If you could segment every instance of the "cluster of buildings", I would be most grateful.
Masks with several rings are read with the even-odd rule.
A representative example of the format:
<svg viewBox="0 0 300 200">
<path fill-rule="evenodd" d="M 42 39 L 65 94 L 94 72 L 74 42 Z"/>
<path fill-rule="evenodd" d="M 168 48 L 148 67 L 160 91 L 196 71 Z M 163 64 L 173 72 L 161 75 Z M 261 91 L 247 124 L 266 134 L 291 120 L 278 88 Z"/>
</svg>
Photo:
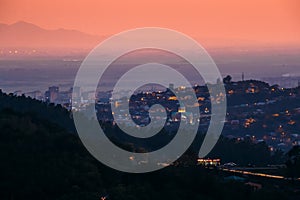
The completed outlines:
<svg viewBox="0 0 300 200">
<path fill-rule="evenodd" d="M 97 116 L 99 120 L 113 122 L 117 119 L 120 122 L 130 125 L 132 121 L 141 126 L 145 126 L 150 123 L 149 111 L 163 112 L 167 115 L 151 115 L 151 117 L 156 117 L 158 121 L 166 121 L 166 125 L 171 127 L 179 123 L 186 123 L 193 126 L 198 119 L 199 125 L 198 131 L 205 133 L 210 123 L 211 111 L 211 101 L 223 101 L 226 97 L 228 103 L 227 114 L 223 131 L 224 136 L 230 138 L 235 138 L 239 141 L 249 139 L 256 143 L 261 142 L 266 142 L 272 152 L 278 149 L 286 151 L 294 145 L 300 145 L 300 103 L 300 87 L 290 88 L 281 88 L 277 85 L 271 86 L 264 82 L 251 80 L 236 82 L 225 82 L 226 94 L 221 93 L 214 97 L 210 96 L 209 92 L 206 86 L 196 86 L 192 88 L 181 87 L 176 88 L 170 83 L 169 89 L 136 93 L 128 99 L 119 94 L 120 98 L 112 99 L 112 91 L 102 92 L 97 92 L 96 96 L 93 92 L 82 92 L 80 88 L 71 88 L 65 91 L 61 91 L 59 87 L 55 86 L 49 87 L 45 93 L 38 91 L 27 93 L 24 95 L 43 101 L 56 104 L 60 104 L 68 109 L 72 110 L 72 93 L 73 99 L 80 109 L 87 109 L 92 102 L 95 103 Z M 183 92 L 187 104 L 183 106 L 179 104 L 176 94 L 178 92 Z M 200 119 L 188 110 L 190 110 L 196 107 L 200 109 Z M 192 93 L 195 93 L 198 101 L 189 103 Z M 157 107 L 155 111 L 149 108 L 155 104 L 159 104 L 163 107 Z M 123 106 L 129 104 L 129 112 L 121 109 Z M 119 113 L 113 113 L 111 107 L 119 108 Z"/>
<path fill-rule="evenodd" d="M 279 149 L 285 152 L 295 145 L 300 145 L 300 82 L 298 87 L 292 88 L 281 88 L 277 85 L 270 86 L 266 83 L 258 81 L 245 81 L 227 85 L 227 96 L 229 104 L 228 109 L 227 118 L 225 122 L 225 126 L 223 131 L 223 135 L 230 138 L 235 138 L 239 141 L 247 140 L 251 140 L 255 143 L 264 142 L 268 144 L 271 152 Z"/>
<path fill-rule="evenodd" d="M 211 98 L 209 97 L 209 93 L 206 86 L 196 86 L 196 88 L 179 87 L 174 89 L 171 83 L 170 85 L 170 89 L 163 90 L 142 92 L 132 95 L 130 99 L 126 98 L 119 98 L 115 99 L 109 98 L 98 98 L 103 95 L 98 95 L 96 107 L 98 119 L 105 121 L 109 121 L 113 122 L 115 118 L 119 122 L 129 125 L 133 119 L 137 125 L 146 126 L 150 121 L 149 112 L 152 119 L 156 118 L 152 121 L 166 121 L 166 126 L 171 126 L 178 123 L 186 123 L 192 125 L 196 124 L 197 121 L 208 126 L 209 125 L 210 109 Z M 176 94 L 178 92 L 184 93 L 184 99 L 186 104 L 184 106 L 180 104 Z M 220 101 L 225 99 L 225 94 L 219 94 L 213 99 L 216 101 Z M 194 108 L 200 108 L 201 119 L 198 115 L 199 114 L 191 112 Z M 192 97 L 196 90 L 198 101 L 197 103 L 193 102 Z M 111 106 L 118 109 L 119 113 L 112 113 Z M 122 108 L 129 104 L 129 109 L 130 115 L 128 115 L 128 111 Z M 155 104 L 159 104 L 163 107 L 150 108 Z"/>
<path fill-rule="evenodd" d="M 62 90 L 57 86 L 51 86 L 44 93 L 39 90 L 30 92 L 24 93 L 21 91 L 15 91 L 13 94 L 17 96 L 24 95 L 33 99 L 35 99 L 49 103 L 58 104 L 62 105 L 64 107 L 69 110 L 73 109 L 72 108 L 72 95 L 74 95 L 73 98 L 77 103 L 81 104 L 83 108 L 90 103 L 95 101 L 96 98 L 94 93 L 90 92 L 82 92 L 80 87 L 71 88 L 67 90 Z"/>
</svg>

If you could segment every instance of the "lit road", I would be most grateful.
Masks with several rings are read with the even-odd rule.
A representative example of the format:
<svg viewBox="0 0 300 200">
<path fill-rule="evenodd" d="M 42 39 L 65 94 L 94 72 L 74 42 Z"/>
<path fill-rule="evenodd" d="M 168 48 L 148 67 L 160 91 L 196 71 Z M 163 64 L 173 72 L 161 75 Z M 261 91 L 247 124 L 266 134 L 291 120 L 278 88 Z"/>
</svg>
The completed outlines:
<svg viewBox="0 0 300 200">
<path fill-rule="evenodd" d="M 240 173 L 240 174 L 256 176 L 261 177 L 276 179 L 291 180 L 291 178 L 289 178 L 282 176 L 278 175 L 274 175 L 262 173 L 252 172 L 236 169 L 219 168 L 219 170 L 221 170 L 227 172 Z M 294 180 L 300 181 L 300 178 L 295 178 Z"/>
</svg>

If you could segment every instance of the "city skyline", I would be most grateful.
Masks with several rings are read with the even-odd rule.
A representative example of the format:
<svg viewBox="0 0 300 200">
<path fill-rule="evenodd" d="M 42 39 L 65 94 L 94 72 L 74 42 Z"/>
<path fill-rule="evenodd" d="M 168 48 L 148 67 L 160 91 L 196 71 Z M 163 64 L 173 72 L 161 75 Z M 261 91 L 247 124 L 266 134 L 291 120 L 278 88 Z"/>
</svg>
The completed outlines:
<svg viewBox="0 0 300 200">
<path fill-rule="evenodd" d="M 65 200 L 73 199 L 95 200 L 133 200 L 170 199 L 209 200 L 232 199 L 258 200 L 262 199 L 287 200 L 300 200 L 300 0 L 189 0 L 185 1 L 159 0 L 146 1 L 140 0 L 112 1 L 104 0 L 0 0 L 0 148 L 1 168 L 0 198 L 4 200 L 30 199 L 35 200 L 46 199 Z"/>
</svg>

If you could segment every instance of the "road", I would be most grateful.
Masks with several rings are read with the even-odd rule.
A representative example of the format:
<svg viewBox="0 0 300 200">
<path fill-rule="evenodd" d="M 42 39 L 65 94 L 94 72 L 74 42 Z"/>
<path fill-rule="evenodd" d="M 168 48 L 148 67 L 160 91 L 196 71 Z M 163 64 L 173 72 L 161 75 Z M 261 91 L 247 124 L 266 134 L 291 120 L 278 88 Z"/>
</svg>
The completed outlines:
<svg viewBox="0 0 300 200">
<path fill-rule="evenodd" d="M 276 179 L 291 180 L 291 178 L 286 177 L 278 175 L 274 175 L 262 173 L 255 172 L 245 171 L 245 169 L 249 169 L 251 168 L 237 168 L 239 169 L 231 168 L 232 169 L 226 168 L 220 168 L 218 169 L 226 172 L 238 173 L 246 175 L 250 175 L 255 176 L 269 178 Z M 256 170 L 267 169 L 267 168 L 252 168 L 250 169 L 252 170 Z M 300 181 L 300 178 L 294 178 L 294 180 Z M 271 168 L 268 168 L 268 170 L 269 169 Z"/>
</svg>

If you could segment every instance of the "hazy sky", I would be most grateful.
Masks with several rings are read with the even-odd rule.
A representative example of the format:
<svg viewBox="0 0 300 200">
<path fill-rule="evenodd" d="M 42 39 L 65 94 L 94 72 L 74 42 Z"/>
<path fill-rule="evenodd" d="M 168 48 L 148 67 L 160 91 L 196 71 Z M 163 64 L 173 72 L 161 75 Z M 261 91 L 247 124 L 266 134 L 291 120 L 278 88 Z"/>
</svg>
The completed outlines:
<svg viewBox="0 0 300 200">
<path fill-rule="evenodd" d="M 197 0 L 191 1 L 187 0 L 183 1 L 171 0 L 153 0 L 149 1 L 137 0 L 118 1 L 108 0 L 45 0 L 41 1 L 33 0 L 0 0 L 0 22 L 9 24 L 21 20 L 33 23 L 48 29 L 64 28 L 69 29 L 76 29 L 85 32 L 100 35 L 110 35 L 125 30 L 138 27 L 151 26 L 156 26 L 174 29 L 190 35 L 195 38 L 199 37 L 235 40 L 244 40 L 275 44 L 300 44 L 300 0 L 228 0 L 224 1 L 216 0 Z"/>
<path fill-rule="evenodd" d="M 48 0 L 0 0 L 0 23 L 11 24 L 21 20 L 32 23 L 47 29 L 56 29 L 60 28 L 73 29 L 92 34 L 106 36 L 118 33 L 122 31 L 138 27 L 155 26 L 173 29 L 184 33 L 196 39 L 205 47 L 213 46 L 228 47 L 224 50 L 209 51 L 223 74 L 231 74 L 235 79 L 240 80 L 241 72 L 245 73 L 246 78 L 252 78 L 278 76 L 285 74 L 291 74 L 291 76 L 300 76 L 299 58 L 300 34 L 300 0 L 187 0 L 181 1 L 175 0 Z M 27 90 L 34 90 L 36 85 L 42 85 L 46 88 L 54 82 L 65 84 L 71 84 L 79 64 L 72 71 L 64 72 L 60 62 L 56 68 L 52 62 L 47 65 L 29 62 L 27 67 L 23 67 L 25 62 L 17 63 L 0 63 L 0 77 L 2 88 L 13 91 L 20 87 Z M 258 44 L 260 46 L 267 45 L 277 46 L 281 48 L 274 48 L 265 53 L 264 48 L 256 48 Z M 230 50 L 243 45 L 248 48 L 231 52 Z M 253 43 L 255 52 L 248 51 Z M 291 43 L 299 48 L 290 48 Z M 64 74 L 71 75 L 67 79 Z M 297 84 L 297 79 L 291 85 Z M 281 47 L 286 44 L 288 48 Z M 36 67 L 32 70 L 30 66 Z M 47 76 L 42 78 L 41 74 Z M 16 88 L 17 80 L 19 84 Z M 65 83 L 65 79 L 70 82 Z M 33 73 L 36 77 L 32 77 Z"/>
</svg>

